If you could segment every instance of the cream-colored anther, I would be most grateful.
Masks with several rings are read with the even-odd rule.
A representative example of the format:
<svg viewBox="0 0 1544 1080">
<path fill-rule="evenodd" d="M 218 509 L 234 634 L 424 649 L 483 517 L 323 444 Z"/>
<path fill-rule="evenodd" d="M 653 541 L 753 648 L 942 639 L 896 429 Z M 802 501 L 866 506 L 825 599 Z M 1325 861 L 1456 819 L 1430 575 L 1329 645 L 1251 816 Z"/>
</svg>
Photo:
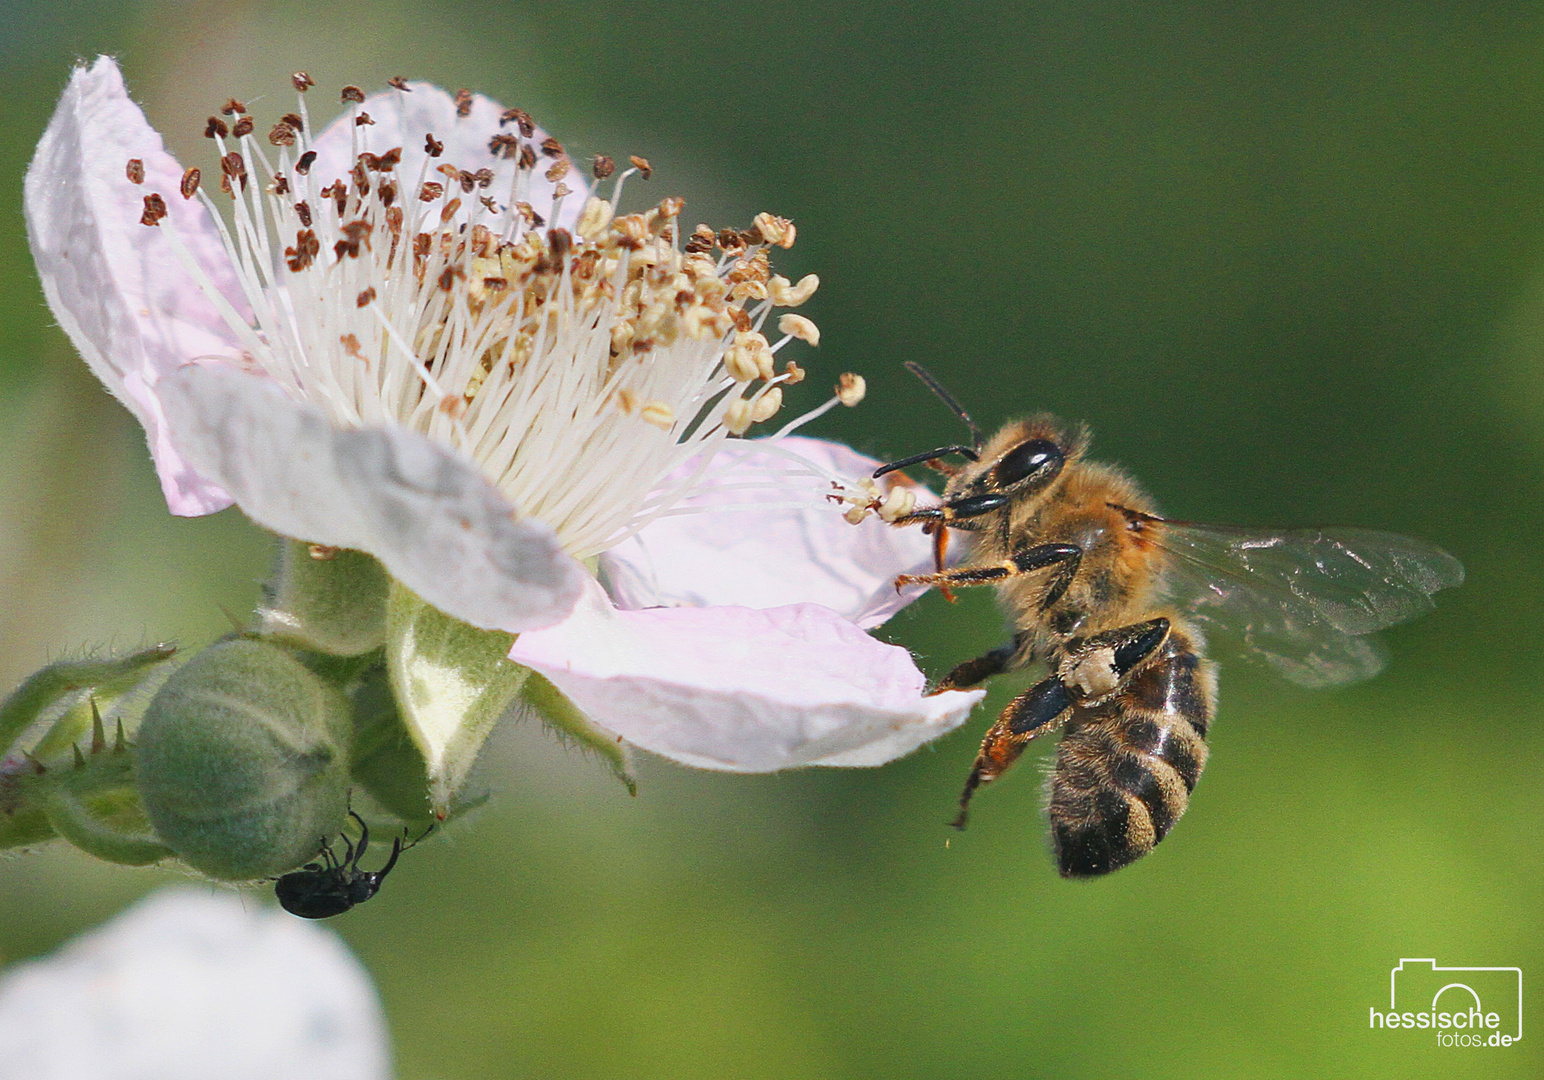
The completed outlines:
<svg viewBox="0 0 1544 1080">
<path fill-rule="evenodd" d="M 768 420 L 778 412 L 782 405 L 782 390 L 780 386 L 773 386 L 767 390 L 756 399 L 753 406 L 751 419 L 753 423 L 759 423 Z"/>
<path fill-rule="evenodd" d="M 738 382 L 749 382 L 759 377 L 760 371 L 756 361 L 756 355 L 753 350 L 743 347 L 737 341 L 724 355 L 723 362 L 728 375 Z"/>
<path fill-rule="evenodd" d="M 862 401 L 866 393 L 866 380 L 860 375 L 852 373 L 843 373 L 839 378 L 839 382 L 835 390 L 836 395 L 843 405 L 849 407 L 854 407 Z"/>
<path fill-rule="evenodd" d="M 640 414 L 641 419 L 645 422 L 666 431 L 670 430 L 674 423 L 674 413 L 670 406 L 663 401 L 651 400 L 643 405 Z"/>
<path fill-rule="evenodd" d="M 793 223 L 787 219 L 764 212 L 754 216 L 753 223 L 768 243 L 788 249 L 794 244 L 796 229 Z"/>
<path fill-rule="evenodd" d="M 778 327 L 781 332 L 809 343 L 818 346 L 820 337 L 819 329 L 809 318 L 796 314 L 791 313 L 780 316 L 778 323 Z"/>
<path fill-rule="evenodd" d="M 892 523 L 899 518 L 911 512 L 916 505 L 916 496 L 912 490 L 903 486 L 895 486 L 883 499 L 877 511 L 880 518 L 888 523 Z"/>
<path fill-rule="evenodd" d="M 576 228 L 578 235 L 592 242 L 598 240 L 603 234 L 611 222 L 614 211 L 612 204 L 608 201 L 592 196 L 587 201 L 581 212 Z"/>
<path fill-rule="evenodd" d="M 749 399 L 737 398 L 730 403 L 725 412 L 723 421 L 725 429 L 734 435 L 743 435 L 748 429 L 752 422 L 752 407 Z"/>
<path fill-rule="evenodd" d="M 800 306 L 814 294 L 819 286 L 819 277 L 814 274 L 807 274 L 795 285 L 791 285 L 788 279 L 780 275 L 774 275 L 769 282 L 768 293 L 775 306 L 790 308 Z"/>
<path fill-rule="evenodd" d="M 870 513 L 870 507 L 864 504 L 850 506 L 844 513 L 844 518 L 849 524 L 856 525 L 861 524 Z"/>
</svg>

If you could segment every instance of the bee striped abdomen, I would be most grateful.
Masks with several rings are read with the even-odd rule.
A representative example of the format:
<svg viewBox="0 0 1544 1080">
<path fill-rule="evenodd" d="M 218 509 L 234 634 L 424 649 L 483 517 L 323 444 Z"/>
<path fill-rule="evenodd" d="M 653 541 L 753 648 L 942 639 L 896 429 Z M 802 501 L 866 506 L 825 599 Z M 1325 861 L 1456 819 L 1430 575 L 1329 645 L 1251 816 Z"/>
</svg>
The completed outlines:
<svg viewBox="0 0 1544 1080">
<path fill-rule="evenodd" d="M 1088 877 L 1108 873 L 1141 858 L 1159 842 L 1183 813 L 1206 760 L 1205 735 L 1215 708 L 1215 689 L 1211 671 L 1184 630 L 1176 625 L 1156 655 L 1133 674 L 1124 690 L 1102 705 L 1074 710 L 1058 746 L 1056 767 L 1051 780 L 1049 811 L 1053 842 L 1060 871 L 1065 877 Z"/>
</svg>

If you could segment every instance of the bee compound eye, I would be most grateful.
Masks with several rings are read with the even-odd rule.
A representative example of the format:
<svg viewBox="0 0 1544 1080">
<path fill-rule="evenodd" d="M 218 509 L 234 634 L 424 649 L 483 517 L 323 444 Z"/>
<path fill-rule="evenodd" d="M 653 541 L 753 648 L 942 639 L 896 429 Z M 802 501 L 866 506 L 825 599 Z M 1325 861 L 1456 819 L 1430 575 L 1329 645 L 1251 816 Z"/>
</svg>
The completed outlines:
<svg viewBox="0 0 1544 1080">
<path fill-rule="evenodd" d="M 1027 479 L 1034 479 L 1039 485 L 1048 482 L 1060 472 L 1065 462 L 1065 457 L 1059 446 L 1047 439 L 1031 439 L 1017 445 L 1004 454 L 993 467 L 992 476 L 997 485 L 1004 487 L 1015 485 Z"/>
</svg>

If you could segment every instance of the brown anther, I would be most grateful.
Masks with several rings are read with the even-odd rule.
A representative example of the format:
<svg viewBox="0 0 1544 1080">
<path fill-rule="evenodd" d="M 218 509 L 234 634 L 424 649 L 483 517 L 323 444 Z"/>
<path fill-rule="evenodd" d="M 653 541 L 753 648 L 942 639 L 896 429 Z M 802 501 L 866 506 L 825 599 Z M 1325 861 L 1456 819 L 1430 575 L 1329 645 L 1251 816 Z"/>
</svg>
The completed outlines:
<svg viewBox="0 0 1544 1080">
<path fill-rule="evenodd" d="M 355 126 L 364 126 L 369 125 L 373 126 L 375 122 L 368 112 L 361 111 L 355 119 Z"/>
<path fill-rule="evenodd" d="M 382 181 L 378 190 L 378 196 L 383 206 L 390 207 L 395 201 L 397 194 L 397 188 L 396 184 L 389 181 Z"/>
<path fill-rule="evenodd" d="M 403 76 L 394 76 L 387 79 L 388 86 L 401 91 L 408 92 L 412 92 L 406 80 Z"/>
<path fill-rule="evenodd" d="M 565 153 L 562 144 L 553 137 L 549 136 L 544 138 L 540 145 L 540 149 L 545 156 L 552 157 L 560 157 Z"/>
<path fill-rule="evenodd" d="M 684 251 L 688 254 L 702 254 L 710 252 L 715 242 L 715 237 L 711 228 L 705 224 L 699 224 L 694 230 L 691 236 L 684 245 Z"/>
<path fill-rule="evenodd" d="M 127 178 L 132 184 L 143 184 L 145 177 L 145 172 L 143 160 L 138 158 L 132 158 L 127 161 L 125 170 Z"/>
<path fill-rule="evenodd" d="M 394 147 L 377 158 L 377 166 L 380 171 L 389 171 L 396 168 L 402 160 L 402 147 Z"/>
<path fill-rule="evenodd" d="M 456 181 L 461 176 L 463 171 L 453 164 L 445 163 L 437 167 L 436 171 L 443 175 L 450 181 Z"/>
<path fill-rule="evenodd" d="M 734 254 L 745 249 L 746 244 L 741 235 L 738 231 L 726 228 L 719 231 L 716 237 L 717 246 L 727 254 Z"/>
<path fill-rule="evenodd" d="M 340 336 L 339 342 L 344 348 L 346 354 L 353 358 L 368 364 L 368 360 L 363 354 L 360 341 L 356 335 L 349 333 Z"/>
<path fill-rule="evenodd" d="M 444 186 L 438 182 L 426 181 L 422 186 L 419 193 L 419 197 L 420 201 L 431 202 L 441 197 L 444 192 Z"/>
<path fill-rule="evenodd" d="M 534 169 L 537 159 L 534 149 L 528 143 L 521 146 L 518 164 L 518 168 L 527 170 Z"/>
<path fill-rule="evenodd" d="M 223 115 L 230 116 L 241 114 L 245 114 L 247 111 L 245 104 L 233 98 L 229 98 L 225 104 L 220 110 Z"/>
<path fill-rule="evenodd" d="M 341 90 L 340 101 L 345 102 L 362 103 L 366 100 L 364 92 L 360 87 L 352 85 L 347 85 Z"/>
<path fill-rule="evenodd" d="M 298 218 L 303 226 L 309 227 L 312 223 L 312 212 L 308 202 L 302 201 L 294 204 L 294 209 Z"/>
<path fill-rule="evenodd" d="M 553 190 L 553 196 L 554 200 L 562 198 L 573 193 L 572 189 L 568 188 L 566 184 L 558 181 Z"/>
<path fill-rule="evenodd" d="M 341 261 L 345 256 L 357 258 L 359 254 L 360 248 L 359 244 L 343 239 L 339 239 L 334 245 L 335 260 Z"/>
<path fill-rule="evenodd" d="M 353 182 L 361 197 L 368 196 L 371 190 L 371 185 L 365 165 L 361 162 L 355 164 L 350 171 Z"/>
<path fill-rule="evenodd" d="M 228 128 L 224 121 L 215 116 L 209 116 L 204 133 L 204 137 L 212 139 L 218 137 L 225 137 L 228 133 Z"/>
<path fill-rule="evenodd" d="M 546 179 L 550 182 L 556 182 L 566 176 L 570 170 L 571 164 L 568 158 L 564 157 L 558 159 L 544 174 Z"/>
<path fill-rule="evenodd" d="M 806 376 L 805 370 L 798 366 L 795 362 L 790 360 L 786 363 L 785 370 L 785 379 L 788 385 L 796 384 L 803 381 Z"/>
<path fill-rule="evenodd" d="M 504 132 L 499 132 L 492 136 L 488 145 L 489 152 L 498 158 L 513 158 L 518 156 L 520 144 L 518 137 Z"/>
<path fill-rule="evenodd" d="M 290 191 L 290 185 L 287 177 L 282 173 L 276 173 L 272 182 L 268 190 L 272 194 L 279 196 L 287 195 Z"/>
<path fill-rule="evenodd" d="M 426 133 L 424 151 L 430 158 L 437 158 L 444 152 L 444 143 L 435 139 L 432 133 Z"/>
<path fill-rule="evenodd" d="M 454 97 L 456 110 L 458 117 L 464 118 L 470 115 L 473 105 L 473 94 L 467 89 L 463 88 L 456 91 Z"/>
<path fill-rule="evenodd" d="M 630 163 L 637 169 L 644 180 L 650 179 L 652 172 L 652 168 L 648 160 L 639 156 L 633 155 L 629 157 Z"/>
<path fill-rule="evenodd" d="M 413 248 L 415 256 L 422 258 L 426 258 L 429 254 L 432 248 L 432 237 L 427 233 L 419 233 L 414 237 Z"/>
<path fill-rule="evenodd" d="M 291 127 L 288 123 L 281 121 L 273 126 L 268 134 L 268 141 L 275 146 L 291 146 L 296 142 L 296 129 Z"/>
<path fill-rule="evenodd" d="M 560 228 L 553 228 L 547 233 L 548 242 L 553 259 L 559 260 L 564 259 L 572 247 L 573 241 L 572 235 L 567 230 Z"/>
<path fill-rule="evenodd" d="M 534 135 L 535 127 L 534 122 L 530 116 L 525 110 L 518 108 L 509 108 L 500 116 L 500 125 L 505 126 L 511 122 L 516 123 L 521 136 L 525 138 L 530 138 Z"/>
<path fill-rule="evenodd" d="M 500 209 L 495 200 L 488 196 L 481 196 L 477 199 L 481 205 L 491 213 L 499 213 Z"/>
<path fill-rule="evenodd" d="M 439 288 L 443 291 L 450 291 L 457 278 L 464 276 L 464 272 L 460 264 L 445 267 L 439 276 L 437 282 Z"/>
<path fill-rule="evenodd" d="M 180 191 L 184 199 L 192 199 L 199 189 L 202 174 L 198 168 L 188 168 L 183 175 L 180 186 Z"/>
<path fill-rule="evenodd" d="M 360 218 L 341 225 L 341 230 L 349 241 L 355 243 L 364 242 L 367 247 L 369 246 L 369 237 L 373 232 L 374 224 Z"/>
<path fill-rule="evenodd" d="M 317 156 L 317 152 L 313 150 L 308 150 L 301 155 L 296 164 L 295 171 L 301 175 L 307 175 Z"/>
<path fill-rule="evenodd" d="M 489 187 L 493 181 L 495 175 L 491 169 L 485 167 L 480 169 L 474 174 L 474 179 L 479 187 L 485 189 Z"/>
<path fill-rule="evenodd" d="M 508 287 L 508 280 L 503 277 L 487 277 L 482 279 L 482 285 L 484 289 L 494 291 L 502 291 Z"/>
<path fill-rule="evenodd" d="M 678 217 L 684 208 L 684 199 L 672 196 L 664 199 L 658 204 L 658 211 L 661 219 L 673 219 Z"/>
<path fill-rule="evenodd" d="M 476 184 L 476 175 L 466 170 L 458 170 L 456 177 L 461 186 L 463 193 L 470 193 L 474 188 Z"/>
<path fill-rule="evenodd" d="M 595 155 L 592 164 L 592 175 L 599 180 L 603 180 L 614 174 L 615 164 L 611 157 L 604 155 Z"/>
<path fill-rule="evenodd" d="M 224 156 L 221 160 L 222 175 L 239 183 L 240 187 L 244 190 L 246 186 L 248 174 L 242 156 L 234 151 Z"/>
<path fill-rule="evenodd" d="M 356 306 L 359 308 L 364 308 L 368 306 L 376 299 L 376 291 L 373 287 L 369 287 L 360 292 L 356 298 Z"/>
<path fill-rule="evenodd" d="M 442 223 L 448 223 L 460 209 L 462 202 L 460 198 L 452 198 L 442 209 L 440 217 Z"/>
<path fill-rule="evenodd" d="M 387 226 L 393 236 L 393 253 L 397 240 L 400 236 L 404 219 L 404 213 L 400 207 L 391 206 L 386 209 L 385 218 Z"/>
<path fill-rule="evenodd" d="M 303 130 L 305 125 L 303 120 L 299 114 L 293 112 L 284 114 L 280 119 L 280 122 L 288 126 L 297 132 Z"/>
<path fill-rule="evenodd" d="M 236 121 L 232 129 L 232 134 L 238 138 L 244 137 L 251 134 L 255 127 L 255 123 L 251 117 L 244 115 Z"/>
<path fill-rule="evenodd" d="M 313 79 L 304 71 L 296 71 L 291 76 L 292 85 L 297 92 L 301 93 L 305 93 L 309 87 L 316 85 Z"/>
<path fill-rule="evenodd" d="M 313 264 L 316 255 L 320 253 L 320 243 L 314 232 L 309 229 L 298 230 L 295 246 L 284 249 L 288 267 L 294 272 L 300 272 Z"/>
<path fill-rule="evenodd" d="M 152 193 L 145 196 L 143 200 L 144 209 L 141 219 L 141 224 L 149 226 L 157 226 L 161 219 L 165 218 L 168 211 L 162 196 L 157 193 Z"/>
</svg>

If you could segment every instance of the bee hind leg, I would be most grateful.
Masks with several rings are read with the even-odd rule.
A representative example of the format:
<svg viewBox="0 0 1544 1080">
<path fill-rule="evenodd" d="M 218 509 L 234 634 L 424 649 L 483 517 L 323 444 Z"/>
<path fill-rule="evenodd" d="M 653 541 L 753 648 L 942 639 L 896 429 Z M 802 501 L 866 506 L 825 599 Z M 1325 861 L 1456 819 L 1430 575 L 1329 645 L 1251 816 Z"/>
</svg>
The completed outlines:
<svg viewBox="0 0 1544 1080">
<path fill-rule="evenodd" d="M 1074 704 L 1073 696 L 1060 678 L 1053 676 L 1038 683 L 1008 705 L 987 733 L 970 772 L 960 799 L 958 816 L 949 824 L 962 831 L 967 825 L 969 804 L 977 788 L 999 777 L 1014 764 L 1030 740 L 1053 729 L 1065 719 Z"/>
</svg>

